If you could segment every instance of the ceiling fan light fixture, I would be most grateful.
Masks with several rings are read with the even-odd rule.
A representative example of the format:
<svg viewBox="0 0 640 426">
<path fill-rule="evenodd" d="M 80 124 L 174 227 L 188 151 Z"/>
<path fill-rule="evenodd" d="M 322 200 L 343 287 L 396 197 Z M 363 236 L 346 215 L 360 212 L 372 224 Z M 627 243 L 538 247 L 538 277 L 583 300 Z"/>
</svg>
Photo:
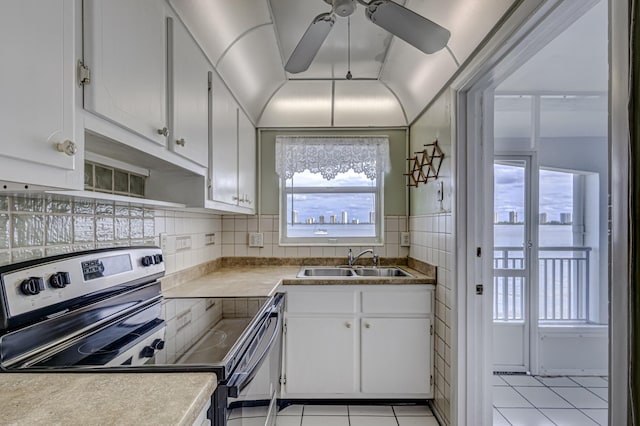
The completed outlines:
<svg viewBox="0 0 640 426">
<path fill-rule="evenodd" d="M 347 17 L 354 13 L 356 8 L 356 0 L 333 0 L 332 4 L 334 13 L 341 17 Z"/>
</svg>

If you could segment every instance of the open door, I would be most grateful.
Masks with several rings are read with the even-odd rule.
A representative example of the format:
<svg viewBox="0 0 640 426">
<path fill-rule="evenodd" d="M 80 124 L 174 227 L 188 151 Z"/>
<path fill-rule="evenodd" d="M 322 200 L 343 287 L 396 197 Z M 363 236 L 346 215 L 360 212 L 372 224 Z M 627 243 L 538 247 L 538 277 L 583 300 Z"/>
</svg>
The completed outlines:
<svg viewBox="0 0 640 426">
<path fill-rule="evenodd" d="M 530 371 L 530 338 L 532 318 L 531 295 L 533 252 L 531 209 L 532 204 L 531 177 L 531 156 L 496 156 L 494 162 L 494 239 L 493 262 L 493 359 L 494 371 L 525 372 Z"/>
</svg>

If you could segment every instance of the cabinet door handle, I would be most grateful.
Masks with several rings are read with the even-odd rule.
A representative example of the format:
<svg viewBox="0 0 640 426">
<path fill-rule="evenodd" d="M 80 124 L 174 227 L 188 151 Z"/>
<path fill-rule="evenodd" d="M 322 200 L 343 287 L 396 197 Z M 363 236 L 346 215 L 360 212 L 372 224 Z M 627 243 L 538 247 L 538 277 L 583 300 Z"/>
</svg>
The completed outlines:
<svg viewBox="0 0 640 426">
<path fill-rule="evenodd" d="M 69 140 L 65 140 L 64 142 L 58 143 L 56 145 L 57 150 L 64 153 L 69 156 L 74 156 L 77 152 L 77 146 L 73 141 Z"/>
<path fill-rule="evenodd" d="M 186 142 L 184 138 L 182 138 L 177 140 L 176 139 L 176 144 L 183 147 L 185 146 Z"/>
<path fill-rule="evenodd" d="M 369 329 L 371 326 L 369 323 L 365 323 L 365 328 Z"/>
<path fill-rule="evenodd" d="M 345 324 L 346 329 L 347 328 L 351 328 L 351 323 L 347 322 Z"/>
<path fill-rule="evenodd" d="M 164 127 L 160 129 L 157 129 L 157 132 L 159 135 L 168 136 L 169 132 L 169 129 L 166 127 Z"/>
</svg>

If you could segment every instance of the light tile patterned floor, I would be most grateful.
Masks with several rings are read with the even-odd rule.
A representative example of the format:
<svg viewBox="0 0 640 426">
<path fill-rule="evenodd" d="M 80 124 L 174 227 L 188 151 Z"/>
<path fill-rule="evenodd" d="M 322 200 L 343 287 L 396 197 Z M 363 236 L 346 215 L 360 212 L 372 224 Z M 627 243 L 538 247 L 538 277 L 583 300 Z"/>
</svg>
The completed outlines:
<svg viewBox="0 0 640 426">
<path fill-rule="evenodd" d="M 493 375 L 493 389 L 494 407 L 493 414 L 494 426 L 603 426 L 607 425 L 608 403 L 608 382 L 606 377 L 547 377 L 516 375 Z"/>
<path fill-rule="evenodd" d="M 438 426 L 438 423 L 428 406 L 407 405 L 309 405 L 291 405 L 281 410 L 278 414 L 275 426 Z M 255 417 L 260 412 L 246 408 L 241 411 L 235 410 L 231 413 L 228 422 L 230 426 L 250 426 L 257 425 L 256 421 L 264 423 L 264 419 Z"/>
</svg>

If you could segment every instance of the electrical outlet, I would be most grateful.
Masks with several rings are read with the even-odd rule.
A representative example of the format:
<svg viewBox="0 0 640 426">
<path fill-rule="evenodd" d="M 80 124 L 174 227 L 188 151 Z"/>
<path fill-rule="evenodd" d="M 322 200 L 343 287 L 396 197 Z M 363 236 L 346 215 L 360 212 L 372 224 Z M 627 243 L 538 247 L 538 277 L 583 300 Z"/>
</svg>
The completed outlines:
<svg viewBox="0 0 640 426">
<path fill-rule="evenodd" d="M 409 247 L 411 243 L 410 236 L 410 232 L 401 232 L 400 245 L 400 246 L 405 247 Z"/>
<path fill-rule="evenodd" d="M 191 236 L 182 236 L 176 238 L 176 250 L 178 251 L 191 249 L 192 245 L 192 241 Z"/>
<path fill-rule="evenodd" d="M 437 196 L 437 201 L 442 202 L 444 198 L 444 188 L 443 181 L 441 181 L 438 183 Z"/>
<path fill-rule="evenodd" d="M 264 234 L 262 233 L 249 233 L 249 247 L 263 247 L 264 245 Z"/>
<path fill-rule="evenodd" d="M 167 240 L 168 238 L 167 233 L 160 233 L 159 235 L 160 247 L 163 252 L 166 252 L 167 250 Z"/>
</svg>

